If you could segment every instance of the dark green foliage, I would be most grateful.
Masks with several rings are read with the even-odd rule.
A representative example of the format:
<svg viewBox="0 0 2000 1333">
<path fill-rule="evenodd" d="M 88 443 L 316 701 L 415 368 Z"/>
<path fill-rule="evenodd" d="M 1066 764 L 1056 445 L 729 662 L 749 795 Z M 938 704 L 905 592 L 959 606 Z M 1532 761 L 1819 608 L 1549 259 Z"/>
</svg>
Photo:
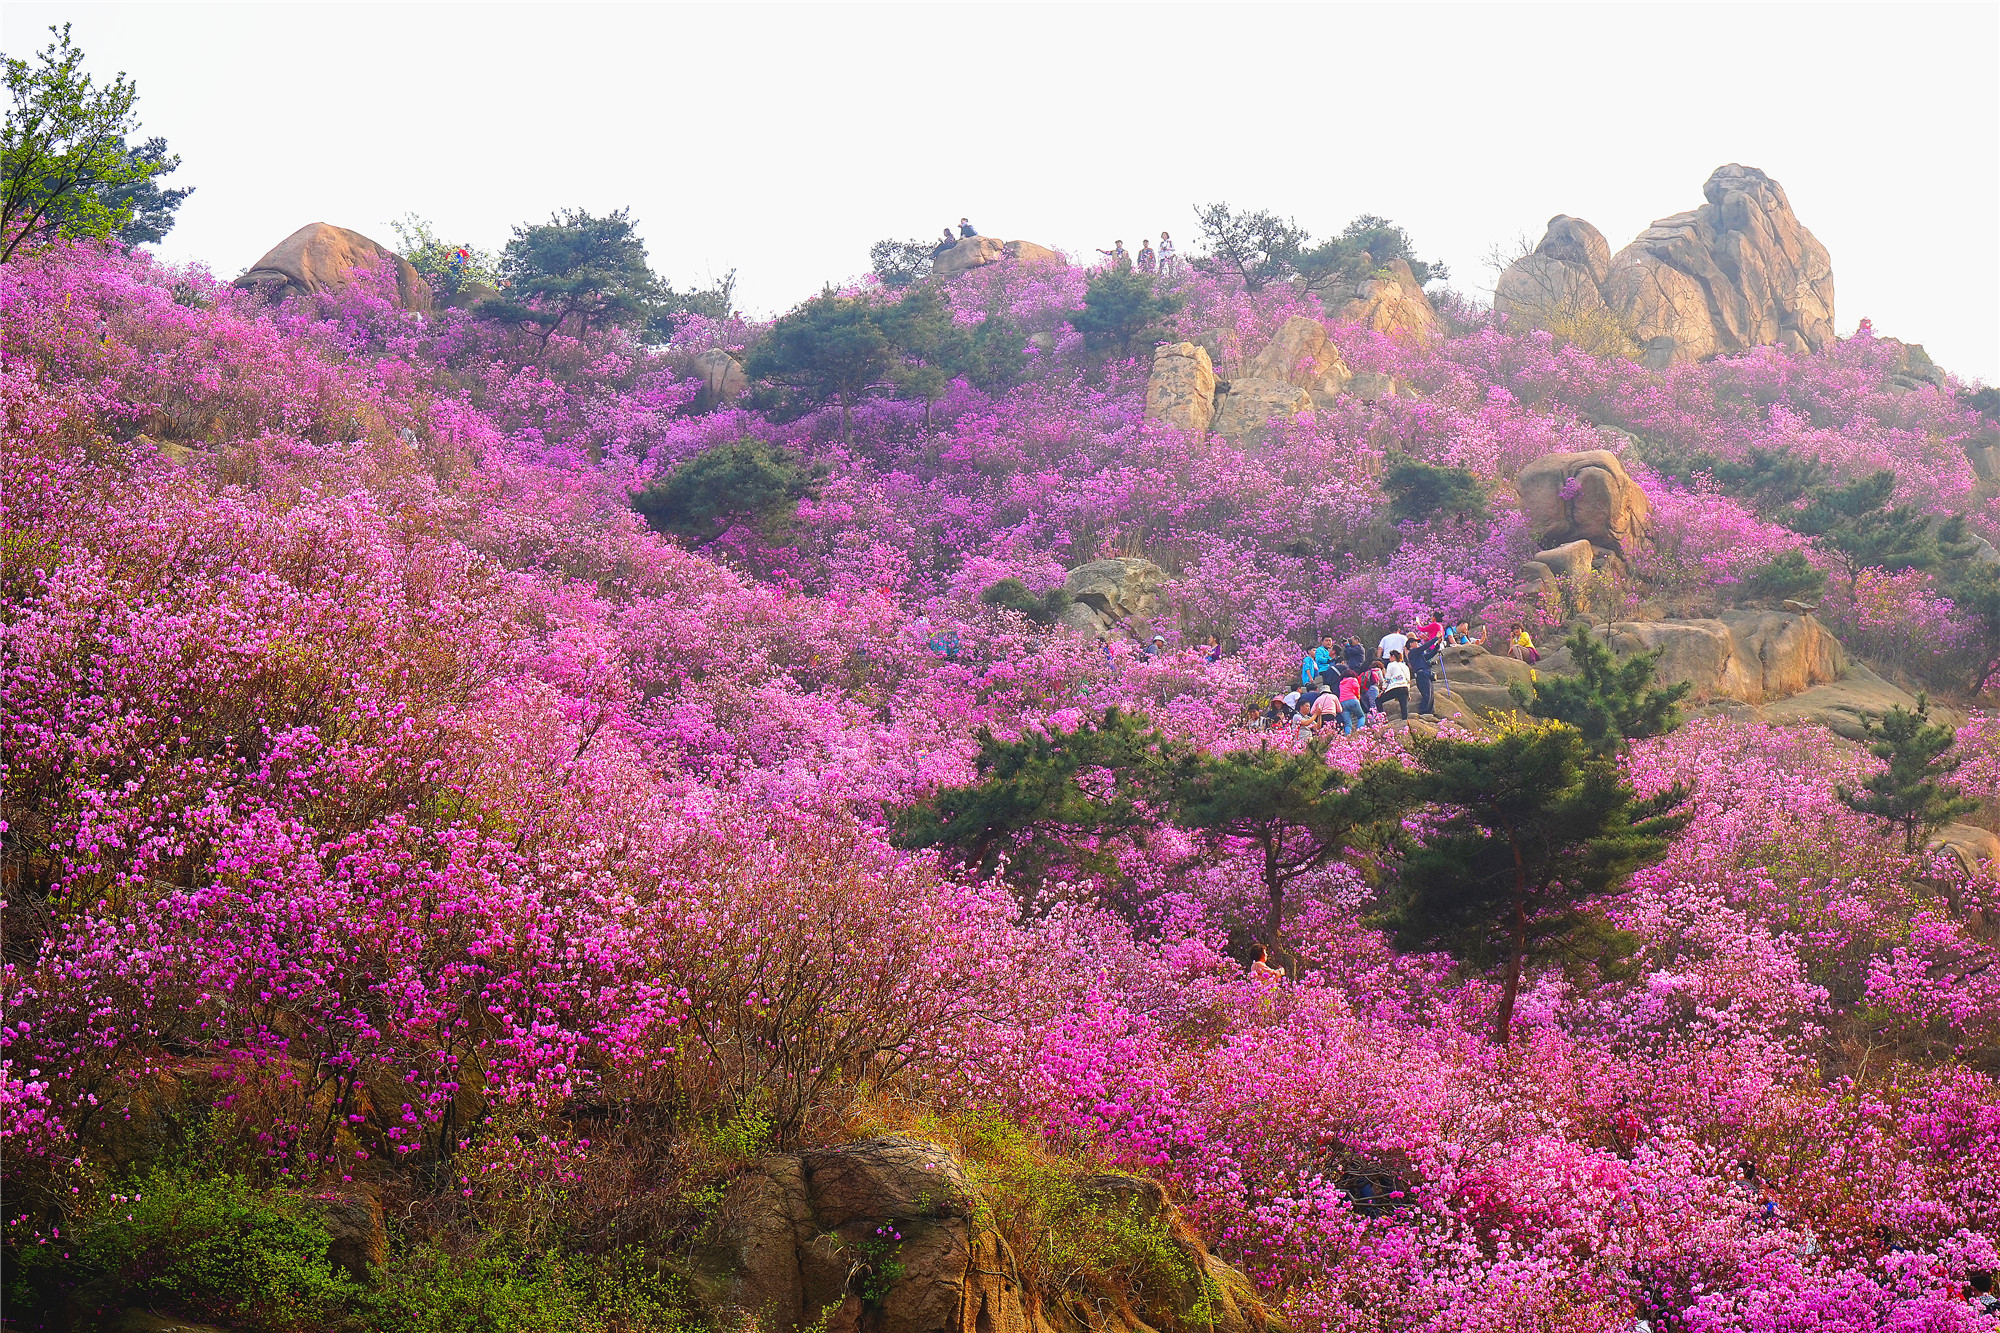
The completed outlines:
<svg viewBox="0 0 2000 1333">
<path fill-rule="evenodd" d="M 330 1233 L 306 1205 L 288 1196 L 260 1191 L 235 1175 L 198 1176 L 161 1170 L 101 1199 L 91 1215 L 66 1225 L 63 1246 L 22 1246 L 10 1265 L 8 1303 L 13 1313 L 72 1298 L 109 1311 L 132 1305 L 179 1312 L 196 1319 L 225 1321 L 232 1327 L 277 1333 L 326 1327 L 360 1293 L 357 1286 L 327 1260 Z"/>
<path fill-rule="evenodd" d="M 1311 235 L 1290 219 L 1282 219 L 1267 210 L 1235 212 L 1223 201 L 1196 208 L 1207 258 L 1196 262 L 1202 268 L 1234 274 L 1242 279 L 1248 292 L 1256 293 L 1272 282 L 1282 280 L 1294 271 L 1294 262 Z"/>
<path fill-rule="evenodd" d="M 1634 739 L 1663 734 L 1679 724 L 1678 702 L 1692 690 L 1690 681 L 1655 687 L 1652 676 L 1662 651 L 1636 654 L 1620 662 L 1603 640 L 1585 628 L 1577 628 L 1565 642 L 1580 673 L 1574 678 L 1543 674 L 1527 687 L 1516 681 L 1509 686 L 1517 705 L 1532 716 L 1557 721 L 1577 730 L 1596 754 L 1609 756 Z"/>
<path fill-rule="evenodd" d="M 56 38 L 32 60 L 3 57 L 10 103 L 0 148 L 0 264 L 9 261 L 21 246 L 60 237 L 116 238 L 128 244 L 161 238 L 188 190 L 161 190 L 151 182 L 177 168 L 179 161 L 158 137 L 130 146 L 140 124 L 134 112 L 138 89 L 121 74 L 102 86 L 82 70 L 83 53 L 71 43 L 69 25 L 50 29 Z"/>
<path fill-rule="evenodd" d="M 1373 922 L 1390 932 L 1393 946 L 1402 951 L 1445 951 L 1476 971 L 1500 970 L 1502 996 L 1495 1018 L 1495 1040 L 1507 1044 L 1521 979 L 1528 968 L 1556 961 L 1614 963 L 1631 954 L 1633 939 L 1609 928 L 1592 910 L 1604 897 L 1620 889 L 1634 871 L 1659 859 L 1690 816 L 1673 813 L 1688 794 L 1679 786 L 1651 798 L 1638 798 L 1614 760 L 1599 755 L 1579 731 L 1557 721 L 1510 728 L 1491 743 L 1413 736 L 1408 740 L 1422 767 L 1413 784 L 1415 797 L 1438 808 L 1440 817 L 1421 842 L 1402 856 Z"/>
<path fill-rule="evenodd" d="M 1204 269 L 1231 273 L 1243 279 L 1247 290 L 1254 293 L 1273 282 L 1297 276 L 1308 291 L 1325 292 L 1343 286 L 1352 287 L 1398 258 L 1407 261 L 1418 284 L 1446 280 L 1450 274 L 1443 262 L 1417 260 L 1408 231 L 1385 218 L 1364 213 L 1351 221 L 1339 235 L 1314 244 L 1311 234 L 1291 219 L 1282 219 L 1267 210 L 1235 212 L 1224 202 L 1197 207 L 1203 240 L 1210 256 L 1196 263 Z"/>
<path fill-rule="evenodd" d="M 1950 599 L 1980 637 L 1967 685 L 1968 693 L 1977 694 L 2000 669 L 2000 568 L 1990 563 L 1972 563 L 1968 561 L 1956 568 L 1945 581 L 1945 589 Z"/>
<path fill-rule="evenodd" d="M 1028 732 L 1015 741 L 1002 741 L 983 728 L 978 736 L 977 781 L 967 786 L 943 788 L 899 815 L 893 840 L 903 849 L 941 848 L 966 868 L 989 874 L 1005 856 L 1009 879 L 1031 885 L 1060 872 L 1115 875 L 1115 843 L 1139 835 L 1159 821 L 1188 748 L 1163 736 L 1142 718 L 1114 708 L 1075 731 Z"/>
<path fill-rule="evenodd" d="M 1745 461 L 1718 461 L 1705 457 L 1696 460 L 1695 470 L 1709 472 L 1724 493 L 1746 500 L 1752 509 L 1762 515 L 1779 519 L 1825 488 L 1830 473 L 1821 459 L 1798 456 L 1787 449 L 1752 447 Z"/>
<path fill-rule="evenodd" d="M 179 155 L 169 154 L 165 138 L 151 137 L 135 147 L 126 147 L 129 169 L 120 180 L 104 184 L 98 191 L 99 200 L 109 212 L 129 217 L 111 235 L 125 246 L 160 242 L 174 224 L 176 211 L 193 191 L 193 187 L 161 189 L 156 179 L 178 169 Z"/>
<path fill-rule="evenodd" d="M 825 464 L 806 465 L 796 453 L 781 446 L 748 437 L 709 448 L 655 480 L 632 501 L 651 527 L 697 548 L 708 545 L 739 524 L 752 526 L 768 539 L 780 538 L 794 516 L 799 501 L 814 496 L 830 471 Z"/>
<path fill-rule="evenodd" d="M 1817 597 L 1825 590 L 1825 573 L 1813 566 L 1804 552 L 1792 549 L 1774 557 L 1758 569 L 1746 584 L 1753 595 L 1770 600 L 1809 598 Z"/>
<path fill-rule="evenodd" d="M 1450 272 L 1442 261 L 1423 261 L 1416 257 L 1412 240 L 1405 229 L 1380 216 L 1364 214 L 1351 221 L 1338 237 L 1330 238 L 1313 247 L 1300 249 L 1290 263 L 1309 291 L 1323 292 L 1336 287 L 1356 285 L 1398 258 L 1407 262 L 1418 285 L 1447 280 Z"/>
<path fill-rule="evenodd" d="M 1175 783 L 1174 821 L 1215 841 L 1246 841 L 1258 851 L 1266 904 L 1259 937 L 1275 953 L 1285 953 L 1281 936 L 1286 890 L 1296 880 L 1314 872 L 1352 848 L 1378 847 L 1391 839 L 1410 798 L 1410 774 L 1398 764 L 1383 762 L 1368 763 L 1355 778 L 1327 763 L 1324 747 L 1316 744 L 1301 750 L 1258 748 L 1199 755 L 1187 764 Z"/>
<path fill-rule="evenodd" d="M 1961 787 L 1949 780 L 1965 761 L 1965 755 L 1952 753 L 1957 735 L 1952 727 L 1929 722 L 1927 695 L 1919 695 L 1915 711 L 1895 707 L 1878 723 L 1870 719 L 1865 726 L 1869 752 L 1886 766 L 1867 780 L 1859 791 L 1843 787 L 1837 789 L 1841 800 L 1853 811 L 1881 820 L 1887 830 L 1902 829 L 1905 852 L 1916 853 L 1931 831 L 1977 809 L 1978 801 L 1963 796 Z"/>
<path fill-rule="evenodd" d="M 1967 407 L 1989 420 L 2000 421 L 2000 387 L 1987 386 L 1976 390 L 1960 390 L 1960 397 Z"/>
<path fill-rule="evenodd" d="M 651 313 L 661 293 L 628 208 L 599 217 L 579 209 L 553 215 L 548 223 L 517 225 L 500 258 L 500 276 L 505 286 L 500 296 L 479 303 L 478 316 L 538 329 L 544 342 L 567 323 L 580 332 L 641 322 Z"/>
<path fill-rule="evenodd" d="M 1087 346 L 1098 348 L 1116 348 L 1119 356 L 1130 358 L 1134 341 L 1181 308 L 1183 301 L 1179 296 L 1157 292 L 1153 275 L 1126 269 L 1111 269 L 1092 274 L 1088 279 L 1084 310 L 1072 319 L 1073 326 L 1083 335 Z"/>
<path fill-rule="evenodd" d="M 883 310 L 867 300 L 839 296 L 828 290 L 777 320 L 765 336 L 750 348 L 743 362 L 746 375 L 784 386 L 810 408 L 838 401 L 842 440 L 849 440 L 852 404 L 877 391 L 888 374 L 894 349 L 886 328 Z"/>
<path fill-rule="evenodd" d="M 1014 611 L 1038 624 L 1051 625 L 1058 622 L 1074 600 L 1065 588 L 1056 587 L 1037 597 L 1019 578 L 1009 577 L 996 582 L 982 593 L 980 600 L 984 604 Z"/>
<path fill-rule="evenodd" d="M 1788 524 L 1811 538 L 1843 567 L 1851 593 L 1861 571 L 1873 567 L 1892 573 L 1913 569 L 1935 571 L 1951 560 L 1965 559 L 1974 549 L 1966 539 L 1964 516 L 1955 516 L 1939 524 L 1911 505 L 1889 505 L 1896 483 L 1896 473 L 1886 469 L 1844 486 L 1819 489 Z"/>
<path fill-rule="evenodd" d="M 1473 473 L 1463 467 L 1438 467 L 1411 460 L 1393 463 L 1384 475 L 1382 486 L 1391 499 L 1393 517 L 1400 522 L 1424 522 L 1440 514 L 1456 518 L 1480 518 L 1486 515 L 1488 498 L 1485 488 Z"/>
<path fill-rule="evenodd" d="M 884 287 L 894 290 L 901 290 L 921 283 L 931 275 L 935 257 L 941 247 L 938 242 L 915 239 L 900 241 L 890 237 L 874 243 L 870 248 L 871 271 Z"/>
</svg>

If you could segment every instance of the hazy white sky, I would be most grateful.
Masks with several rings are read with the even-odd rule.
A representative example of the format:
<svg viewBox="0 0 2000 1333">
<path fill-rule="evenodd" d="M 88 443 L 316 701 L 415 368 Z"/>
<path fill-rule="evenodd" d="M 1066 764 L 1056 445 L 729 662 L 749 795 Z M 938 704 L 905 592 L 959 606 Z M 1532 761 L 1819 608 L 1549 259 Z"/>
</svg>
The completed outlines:
<svg viewBox="0 0 2000 1333">
<path fill-rule="evenodd" d="M 323 219 L 390 241 L 389 220 L 414 209 L 454 238 L 497 247 L 513 224 L 568 206 L 635 209 L 658 271 L 682 284 L 735 267 L 746 306 L 767 314 L 867 268 L 867 246 L 882 236 L 927 237 L 965 213 L 986 233 L 1081 251 L 1165 229 L 1190 240 L 1198 201 L 1270 207 L 1326 233 L 1363 210 L 1393 217 L 1483 297 L 1487 250 L 1563 211 L 1590 219 L 1617 248 L 1653 218 L 1696 206 L 1709 171 L 1730 160 L 1765 168 L 1833 255 L 1842 332 L 1867 315 L 1881 331 L 1920 342 L 1953 372 L 2000 382 L 2000 5 L 1194 5 L 422 5 L 5 3 L 0 38 L 13 56 L 42 45 L 45 25 L 69 21 L 95 72 L 128 71 L 140 85 L 143 119 L 185 158 L 175 184 L 198 186 L 162 251 L 231 276 L 300 224 Z"/>
</svg>

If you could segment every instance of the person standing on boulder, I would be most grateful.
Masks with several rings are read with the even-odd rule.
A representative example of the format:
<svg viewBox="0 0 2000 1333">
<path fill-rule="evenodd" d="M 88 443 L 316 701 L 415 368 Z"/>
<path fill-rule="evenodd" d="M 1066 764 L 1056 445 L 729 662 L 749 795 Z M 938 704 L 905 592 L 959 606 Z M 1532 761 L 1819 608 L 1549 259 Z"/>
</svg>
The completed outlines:
<svg viewBox="0 0 2000 1333">
<path fill-rule="evenodd" d="M 959 226 L 961 239 L 977 236 L 977 232 L 967 218 L 962 217 Z"/>
<path fill-rule="evenodd" d="M 1434 716 L 1433 699 L 1433 684 L 1441 646 L 1439 640 L 1434 638 L 1425 638 L 1418 641 L 1409 650 L 1408 660 L 1411 666 L 1411 672 L 1418 694 L 1418 710 L 1420 715 Z"/>
<path fill-rule="evenodd" d="M 1407 720 L 1409 715 L 1408 702 L 1411 673 L 1400 650 L 1390 652 L 1386 666 L 1383 671 L 1383 685 L 1380 695 L 1381 710 L 1386 714 L 1388 704 L 1394 702 L 1398 706 L 1401 720 Z"/>
</svg>

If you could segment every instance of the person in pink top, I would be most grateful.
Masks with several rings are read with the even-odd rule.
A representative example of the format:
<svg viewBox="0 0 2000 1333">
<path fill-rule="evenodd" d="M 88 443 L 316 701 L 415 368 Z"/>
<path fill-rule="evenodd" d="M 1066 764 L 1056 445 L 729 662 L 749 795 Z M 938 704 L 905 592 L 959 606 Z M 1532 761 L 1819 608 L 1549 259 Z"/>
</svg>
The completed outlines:
<svg viewBox="0 0 2000 1333">
<path fill-rule="evenodd" d="M 1365 714 L 1361 700 L 1362 682 L 1358 676 L 1348 675 L 1339 680 L 1339 698 L 1340 718 L 1343 734 L 1351 735 L 1355 730 L 1366 724 Z"/>
</svg>

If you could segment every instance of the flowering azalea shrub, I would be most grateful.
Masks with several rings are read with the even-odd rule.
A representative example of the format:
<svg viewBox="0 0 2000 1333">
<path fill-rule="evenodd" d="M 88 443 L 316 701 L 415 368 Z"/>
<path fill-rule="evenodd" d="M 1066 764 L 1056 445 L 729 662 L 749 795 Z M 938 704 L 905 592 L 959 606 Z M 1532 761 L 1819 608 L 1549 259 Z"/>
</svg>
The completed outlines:
<svg viewBox="0 0 2000 1333">
<path fill-rule="evenodd" d="M 1160 1178 L 1201 1234 L 1304 1330 L 1400 1329 L 1973 1330 L 1963 1278 L 2000 1261 L 2000 886 L 1944 856 L 1910 855 L 1837 799 L 1871 762 L 1825 732 L 1701 718 L 1622 760 L 1641 792 L 1689 786 L 1693 821 L 1606 909 L 1632 958 L 1539 973 L 1520 996 L 1511 1047 L 1486 1038 L 1496 985 L 1433 954 L 1398 955 L 1371 925 L 1367 865 L 1335 860 L 1289 890 L 1296 977 L 1253 975 L 1231 952 L 1263 892 L 1251 848 L 1163 827 L 1118 852 L 1119 895 L 1089 881 L 1018 892 L 892 845 L 894 809 L 971 774 L 979 737 L 1069 729 L 1115 705 L 1209 751 L 1305 741 L 1247 728 L 1246 706 L 1295 672 L 1299 637 L 1495 606 L 1534 543 L 1505 487 L 1538 454 L 1606 445 L 1600 427 L 1728 457 L 1784 442 L 1850 476 L 1888 464 L 1924 505 L 1969 507 L 1968 416 L 1940 391 L 1889 392 L 1890 345 L 1862 335 L 1817 358 L 1764 353 L 1656 374 L 1464 316 L 1426 346 L 1337 327 L 1350 365 L 1395 376 L 1418 395 L 1342 403 L 1253 444 L 1192 438 L 1143 416 L 1144 364 L 1092 360 L 1069 325 L 1084 293 L 1075 269 L 997 264 L 950 287 L 955 319 L 1006 318 L 1028 342 L 1024 383 L 990 395 L 960 381 L 936 404 L 864 400 L 842 445 L 833 411 L 777 421 L 741 402 L 697 414 L 689 353 L 753 340 L 756 329 L 691 320 L 657 348 L 612 333 L 529 342 L 458 312 L 412 317 L 369 281 L 273 310 L 206 277 L 79 245 L 0 269 L 1 548 L 5 832 L 0 1113 L 10 1270 L 69 1293 L 158 1161 L 166 1122 L 194 1126 L 233 1191 L 385 1196 L 404 1220 L 382 1300 L 414 1302 L 447 1273 L 534 1272 L 553 1292 L 630 1241 L 671 1246 L 698 1232 L 728 1168 L 903 1113 L 1011 1124 L 1053 1153 Z M 649 532 L 629 499 L 659 469 L 746 434 L 826 462 L 830 475 L 786 530 L 737 529 L 698 553 Z M 1632 455 L 1661 532 L 1639 575 L 1691 611 L 1730 605 L 1758 566 L 1803 542 L 1702 482 L 1668 483 Z M 978 599 L 1004 576 L 1042 593 L 1078 562 L 1124 552 L 1161 561 L 1181 620 L 1163 654 L 1050 629 Z M 1964 628 L 1927 578 L 1874 572 L 1829 616 L 1888 668 L 1917 670 Z M 1468 468 L 1495 493 L 1490 517 L 1396 524 L 1379 480 L 1390 457 Z M 1308 302 L 1182 273 L 1175 336 L 1226 329 L 1251 350 Z M 2000 792 L 2000 728 L 1977 710 L 1959 733 L 1969 791 Z M 1344 770 L 1401 753 L 1386 727 L 1332 745 Z M 313 1300 L 362 1300 L 320 1265 Z"/>
</svg>

